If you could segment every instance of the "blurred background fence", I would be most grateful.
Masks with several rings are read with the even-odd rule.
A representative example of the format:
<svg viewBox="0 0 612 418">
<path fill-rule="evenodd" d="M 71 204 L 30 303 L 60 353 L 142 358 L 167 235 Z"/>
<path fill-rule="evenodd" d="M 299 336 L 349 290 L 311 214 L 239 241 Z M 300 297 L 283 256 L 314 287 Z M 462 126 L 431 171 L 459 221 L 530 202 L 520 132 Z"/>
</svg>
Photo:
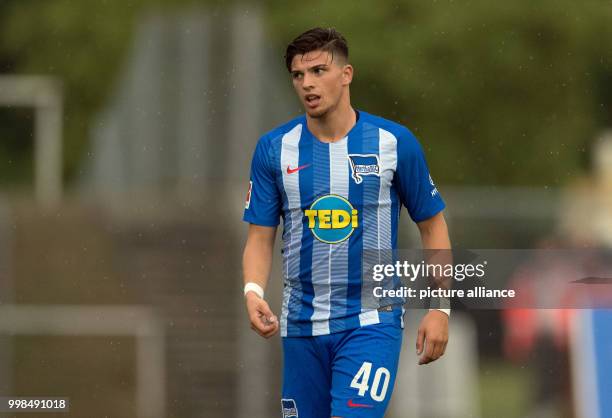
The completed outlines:
<svg viewBox="0 0 612 418">
<path fill-rule="evenodd" d="M 0 396 L 69 396 L 73 417 L 266 417 L 278 415 L 281 361 L 279 338 L 265 342 L 249 330 L 242 303 L 240 261 L 246 226 L 240 221 L 252 152 L 259 135 L 301 112 L 283 65 L 284 44 L 313 25 L 335 26 L 347 36 L 356 73 L 352 89 L 354 106 L 407 124 L 423 142 L 434 177 L 448 205 L 447 214 L 454 246 L 464 248 L 530 248 L 550 239 L 560 246 L 603 246 L 612 244 L 612 151 L 604 131 L 611 121 L 612 77 L 609 19 L 612 11 L 604 2 L 578 6 L 570 1 L 495 5 L 484 2 L 373 2 L 209 2 L 203 5 L 187 1 L 86 1 L 3 1 L 0 8 L 0 168 L 0 300 L 5 316 L 0 324 Z M 409 311 L 401 371 L 389 417 L 580 417 L 571 402 L 572 389 L 560 390 L 543 400 L 538 397 L 537 349 L 513 363 L 504 351 L 504 323 L 498 311 L 453 313 L 449 353 L 432 367 L 416 368 L 412 348 L 419 311 Z M 51 122 L 40 123 L 39 102 L 17 101 L 13 91 L 22 82 L 35 87 L 33 73 L 54 85 Z M 403 247 L 419 246 L 417 230 L 403 216 L 400 239 Z M 274 311 L 280 311 L 280 268 L 275 264 L 269 292 Z M 547 369 L 552 379 L 564 379 L 568 367 L 562 358 Z"/>
</svg>

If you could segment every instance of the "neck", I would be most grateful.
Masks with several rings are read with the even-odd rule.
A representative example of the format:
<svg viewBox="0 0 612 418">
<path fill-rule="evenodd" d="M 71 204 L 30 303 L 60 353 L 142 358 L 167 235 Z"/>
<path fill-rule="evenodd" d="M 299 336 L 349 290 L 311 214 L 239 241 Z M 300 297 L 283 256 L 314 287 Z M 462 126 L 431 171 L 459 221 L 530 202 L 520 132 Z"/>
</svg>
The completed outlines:
<svg viewBox="0 0 612 418">
<path fill-rule="evenodd" d="M 356 115 L 354 110 L 351 105 L 349 100 L 341 100 L 338 106 L 328 112 L 323 116 L 318 118 L 313 118 L 307 114 L 307 126 L 311 133 L 322 142 L 334 142 L 344 138 L 356 123 Z"/>
</svg>

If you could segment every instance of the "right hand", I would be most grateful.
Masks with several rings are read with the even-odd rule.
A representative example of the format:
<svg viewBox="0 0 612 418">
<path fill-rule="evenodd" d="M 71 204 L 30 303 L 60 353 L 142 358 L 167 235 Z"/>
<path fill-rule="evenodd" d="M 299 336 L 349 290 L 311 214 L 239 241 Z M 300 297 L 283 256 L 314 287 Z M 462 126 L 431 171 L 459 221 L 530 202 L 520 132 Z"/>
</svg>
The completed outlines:
<svg viewBox="0 0 612 418">
<path fill-rule="evenodd" d="M 246 302 L 246 307 L 251 324 L 251 328 L 263 337 L 268 338 L 272 337 L 278 332 L 279 328 L 278 320 L 269 307 L 266 301 L 262 299 L 254 292 L 248 292 L 245 296 Z"/>
</svg>

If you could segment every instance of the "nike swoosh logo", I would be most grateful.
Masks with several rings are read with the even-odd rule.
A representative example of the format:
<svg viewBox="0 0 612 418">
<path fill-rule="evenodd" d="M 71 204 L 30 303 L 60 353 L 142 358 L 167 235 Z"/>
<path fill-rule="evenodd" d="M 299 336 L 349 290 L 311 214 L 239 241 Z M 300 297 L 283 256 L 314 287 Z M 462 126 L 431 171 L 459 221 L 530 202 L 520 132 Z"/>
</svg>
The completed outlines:
<svg viewBox="0 0 612 418">
<path fill-rule="evenodd" d="M 299 166 L 295 168 L 292 169 L 290 166 L 287 166 L 287 174 L 292 174 L 306 168 L 310 166 L 312 164 L 304 164 L 306 165 Z"/>
<path fill-rule="evenodd" d="M 352 408 L 373 408 L 373 405 L 363 404 L 358 403 L 354 403 L 352 399 L 349 399 L 347 403 L 348 406 Z"/>
</svg>

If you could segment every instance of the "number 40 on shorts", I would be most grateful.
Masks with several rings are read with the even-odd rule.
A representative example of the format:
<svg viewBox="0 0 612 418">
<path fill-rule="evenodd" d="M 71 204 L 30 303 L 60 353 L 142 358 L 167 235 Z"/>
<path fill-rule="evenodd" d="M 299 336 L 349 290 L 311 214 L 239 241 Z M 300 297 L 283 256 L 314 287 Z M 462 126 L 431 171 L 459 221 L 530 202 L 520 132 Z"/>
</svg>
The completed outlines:
<svg viewBox="0 0 612 418">
<path fill-rule="evenodd" d="M 351 388 L 358 389 L 358 396 L 365 396 L 369 388 L 370 392 L 370 395 L 373 400 L 381 403 L 385 398 L 388 389 L 390 378 L 390 373 L 388 369 L 384 367 L 380 367 L 375 371 L 371 387 L 369 385 L 372 368 L 372 363 L 368 362 L 364 362 L 354 377 L 350 385 Z"/>
</svg>

